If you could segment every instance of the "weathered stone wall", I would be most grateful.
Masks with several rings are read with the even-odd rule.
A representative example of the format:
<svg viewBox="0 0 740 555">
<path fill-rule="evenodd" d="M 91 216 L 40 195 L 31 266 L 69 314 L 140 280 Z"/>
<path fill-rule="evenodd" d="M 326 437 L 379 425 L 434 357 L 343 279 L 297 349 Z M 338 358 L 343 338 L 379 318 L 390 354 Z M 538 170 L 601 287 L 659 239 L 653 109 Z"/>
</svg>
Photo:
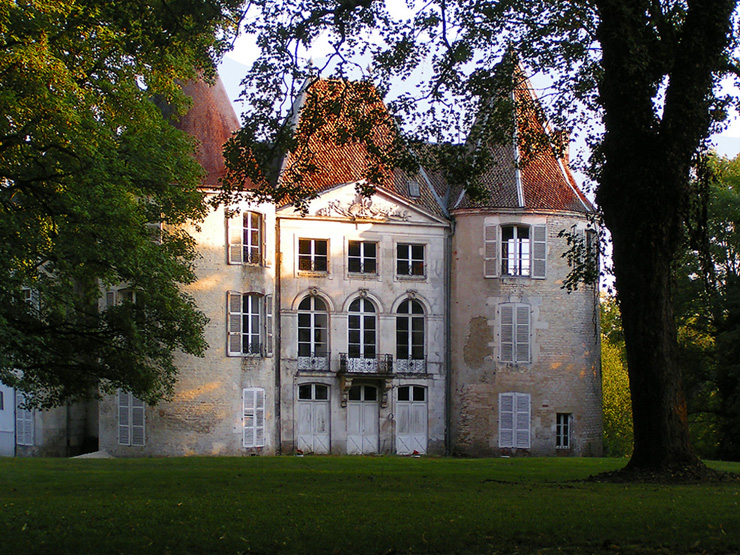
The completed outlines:
<svg viewBox="0 0 740 555">
<path fill-rule="evenodd" d="M 512 450 L 499 448 L 499 394 L 509 392 L 531 394 L 531 447 L 521 453 L 544 456 L 560 454 L 597 455 L 601 454 L 601 387 L 598 307 L 598 297 L 593 287 L 581 287 L 570 295 L 560 286 L 570 270 L 562 254 L 567 249 L 566 238 L 557 237 L 559 232 L 574 225 L 585 229 L 586 221 L 576 214 L 531 213 L 491 214 L 470 211 L 457 213 L 453 242 L 452 289 L 452 392 L 451 436 L 453 453 L 478 456 L 509 454 Z M 485 278 L 483 266 L 484 226 L 495 224 L 539 225 L 547 223 L 547 274 L 544 280 L 522 277 Z M 530 304 L 532 358 L 530 363 L 511 364 L 500 362 L 499 306 L 510 302 Z M 556 413 L 573 414 L 572 443 L 570 450 L 556 450 Z"/>
<path fill-rule="evenodd" d="M 263 214 L 266 251 L 264 265 L 228 265 L 226 220 L 223 208 L 211 212 L 198 230 L 193 228 L 189 230 L 196 240 L 200 256 L 196 263 L 197 281 L 186 289 L 196 300 L 197 306 L 210 319 L 204 334 L 209 346 L 203 359 L 179 353 L 176 358 L 179 375 L 173 398 L 156 406 L 146 408 L 146 441 L 143 447 L 117 445 L 117 408 L 114 396 L 108 397 L 100 403 L 101 447 L 116 456 L 221 455 L 238 455 L 275 452 L 274 385 L 274 357 L 248 356 L 226 356 L 227 330 L 227 291 L 250 292 L 266 295 L 274 295 L 274 269 L 275 219 L 273 206 L 266 204 L 248 208 Z M 249 449 L 243 447 L 242 390 L 248 387 L 265 388 L 265 448 Z"/>
</svg>

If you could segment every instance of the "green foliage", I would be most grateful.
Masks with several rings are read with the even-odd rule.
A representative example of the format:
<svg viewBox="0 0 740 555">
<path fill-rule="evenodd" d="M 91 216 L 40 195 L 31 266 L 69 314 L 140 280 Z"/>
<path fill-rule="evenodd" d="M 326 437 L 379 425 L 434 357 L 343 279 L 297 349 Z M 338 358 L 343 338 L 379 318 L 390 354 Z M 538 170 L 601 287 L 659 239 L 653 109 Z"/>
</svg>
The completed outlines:
<svg viewBox="0 0 740 555">
<path fill-rule="evenodd" d="M 631 455 L 633 447 L 633 433 L 632 410 L 624 342 L 618 305 L 613 298 L 602 299 L 601 308 L 601 334 L 602 362 L 603 431 L 604 449 L 606 455 L 612 457 L 625 457 Z"/>
<path fill-rule="evenodd" d="M 740 490 L 738 482 L 684 485 L 590 483 L 581 481 L 593 474 L 616 469 L 624 462 L 618 459 L 574 458 L 478 459 L 474 460 L 385 457 L 304 457 L 205 458 L 89 460 L 0 459 L 0 480 L 5 486 L 0 497 L 3 516 L 0 526 L 5 551 L 12 553 L 93 553 L 103 551 L 113 553 L 491 553 L 733 553 L 740 550 L 740 515 L 735 508 Z M 725 470 L 740 472 L 740 465 L 725 465 Z"/>
<path fill-rule="evenodd" d="M 171 126 L 153 100 L 169 103 L 177 114 L 187 107 L 176 80 L 195 77 L 197 71 L 212 72 L 214 60 L 225 47 L 234 27 L 230 18 L 239 3 L 234 0 L 190 0 L 175 3 L 137 0 L 98 2 L 91 0 L 53 0 L 34 2 L 0 2 L 0 238 L 0 381 L 30 393 L 33 405 L 50 406 L 120 386 L 152 402 L 168 394 L 174 381 L 173 350 L 199 354 L 205 349 L 202 330 L 206 320 L 179 286 L 193 281 L 194 243 L 180 225 L 202 217 L 206 211 L 197 188 L 202 171 L 192 158 L 193 141 Z M 136 301 L 97 312 L 102 289 L 122 285 L 136 291 Z M 153 241 L 149 224 L 164 225 L 161 241 Z"/>
</svg>

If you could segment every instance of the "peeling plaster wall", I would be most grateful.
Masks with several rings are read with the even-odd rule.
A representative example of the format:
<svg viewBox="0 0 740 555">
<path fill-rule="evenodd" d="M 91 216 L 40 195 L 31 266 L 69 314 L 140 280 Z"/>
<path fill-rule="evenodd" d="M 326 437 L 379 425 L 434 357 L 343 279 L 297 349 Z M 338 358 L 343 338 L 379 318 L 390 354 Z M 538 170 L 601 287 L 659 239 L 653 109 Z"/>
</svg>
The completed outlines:
<svg viewBox="0 0 740 555">
<path fill-rule="evenodd" d="M 531 448 L 515 454 L 548 455 L 600 455 L 602 427 L 598 296 L 592 287 L 581 286 L 578 291 L 569 294 L 560 287 L 569 270 L 567 262 L 561 255 L 567 248 L 565 239 L 557 236 L 559 232 L 574 225 L 584 228 L 586 221 L 577 215 L 537 213 L 488 214 L 481 212 L 468 211 L 456 214 L 456 228 L 453 244 L 452 279 L 452 374 L 451 439 L 453 453 L 477 456 L 496 456 L 506 452 L 499 448 L 499 394 L 507 391 L 531 394 Z M 523 277 L 485 278 L 483 268 L 483 248 L 484 226 L 494 224 L 547 224 L 547 274 L 544 280 Z M 530 364 L 513 364 L 500 362 L 498 307 L 507 301 L 530 304 L 532 358 Z M 573 413 L 572 446 L 570 450 L 557 450 L 555 441 L 556 413 Z"/>
</svg>

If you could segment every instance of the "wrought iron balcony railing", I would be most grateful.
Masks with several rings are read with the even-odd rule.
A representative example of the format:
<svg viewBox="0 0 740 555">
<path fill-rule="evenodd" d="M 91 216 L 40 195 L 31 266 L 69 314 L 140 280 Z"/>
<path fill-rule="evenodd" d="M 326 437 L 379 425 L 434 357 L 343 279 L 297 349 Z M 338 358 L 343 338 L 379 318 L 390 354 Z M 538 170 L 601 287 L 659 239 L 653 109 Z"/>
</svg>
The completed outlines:
<svg viewBox="0 0 740 555">
<path fill-rule="evenodd" d="M 313 353 L 309 356 L 298 356 L 298 364 L 297 366 L 298 370 L 315 371 L 330 371 L 330 352 L 315 354 Z"/>
<path fill-rule="evenodd" d="M 395 364 L 395 370 L 397 373 L 401 373 L 422 374 L 427 372 L 427 364 L 426 357 L 418 359 L 396 359 Z"/>
<path fill-rule="evenodd" d="M 375 357 L 368 358 L 360 357 L 351 357 L 346 353 L 340 353 L 340 372 L 347 373 L 376 374 L 388 374 L 392 373 L 393 367 L 393 355 L 389 354 L 382 354 Z"/>
</svg>

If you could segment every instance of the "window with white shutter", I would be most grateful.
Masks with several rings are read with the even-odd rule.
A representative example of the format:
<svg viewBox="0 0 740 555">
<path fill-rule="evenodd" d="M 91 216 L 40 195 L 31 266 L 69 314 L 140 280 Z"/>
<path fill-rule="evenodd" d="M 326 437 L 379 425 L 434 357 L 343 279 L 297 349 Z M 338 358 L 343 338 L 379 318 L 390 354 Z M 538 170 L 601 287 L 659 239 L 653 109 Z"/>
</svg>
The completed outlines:
<svg viewBox="0 0 740 555">
<path fill-rule="evenodd" d="M 146 407 L 145 403 L 129 392 L 119 389 L 117 393 L 118 419 L 118 441 L 119 445 L 135 446 L 145 446 L 145 411 Z"/>
<path fill-rule="evenodd" d="M 227 220 L 228 249 L 228 264 L 263 264 L 263 218 L 261 213 L 250 211 L 245 211 Z"/>
<path fill-rule="evenodd" d="M 27 397 L 22 393 L 16 393 L 16 444 L 23 446 L 34 446 L 34 411 L 23 407 Z"/>
<path fill-rule="evenodd" d="M 547 229 L 545 225 L 528 225 L 513 224 L 509 225 L 484 225 L 484 277 L 491 278 L 514 276 L 519 277 L 530 277 L 536 279 L 544 279 L 546 275 L 547 241 Z"/>
<path fill-rule="evenodd" d="M 244 448 L 264 447 L 265 441 L 265 390 L 261 388 L 245 388 L 243 391 L 243 444 Z"/>
<path fill-rule="evenodd" d="M 530 430 L 531 410 L 531 399 L 530 394 L 512 392 L 499 394 L 499 447 L 506 448 L 529 449 L 531 436 Z"/>
<path fill-rule="evenodd" d="M 499 357 L 501 362 L 518 363 L 531 363 L 531 315 L 530 304 L 506 303 L 499 306 Z"/>
<path fill-rule="evenodd" d="M 266 299 L 261 295 L 254 293 L 244 293 L 229 291 L 227 295 L 227 356 L 262 355 L 263 338 L 267 337 L 267 327 L 262 325 Z"/>
</svg>

